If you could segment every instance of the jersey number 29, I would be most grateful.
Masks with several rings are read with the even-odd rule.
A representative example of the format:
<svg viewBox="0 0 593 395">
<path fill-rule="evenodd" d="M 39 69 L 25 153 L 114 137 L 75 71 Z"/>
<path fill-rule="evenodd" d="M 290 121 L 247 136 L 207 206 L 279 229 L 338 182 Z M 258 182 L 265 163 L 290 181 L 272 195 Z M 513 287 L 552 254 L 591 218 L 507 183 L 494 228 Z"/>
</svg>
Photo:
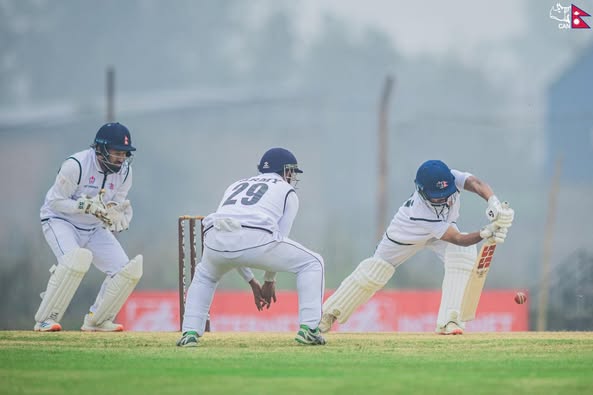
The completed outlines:
<svg viewBox="0 0 593 395">
<path fill-rule="evenodd" d="M 244 192 L 245 197 L 240 199 L 240 203 L 244 205 L 253 205 L 257 203 L 266 192 L 268 189 L 268 185 L 264 183 L 258 183 L 252 184 L 245 182 L 239 184 L 233 188 L 233 192 L 225 201 L 222 205 L 234 205 L 239 200 L 238 195 Z"/>
</svg>

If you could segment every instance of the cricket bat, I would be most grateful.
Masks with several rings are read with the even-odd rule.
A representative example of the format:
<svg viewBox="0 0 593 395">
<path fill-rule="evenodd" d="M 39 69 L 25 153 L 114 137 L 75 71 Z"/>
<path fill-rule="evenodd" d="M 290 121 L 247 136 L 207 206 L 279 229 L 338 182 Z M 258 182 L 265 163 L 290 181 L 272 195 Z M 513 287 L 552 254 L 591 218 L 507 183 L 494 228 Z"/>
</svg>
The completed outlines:
<svg viewBox="0 0 593 395">
<path fill-rule="evenodd" d="M 477 308 L 490 266 L 496 246 L 496 244 L 491 244 L 485 243 L 481 248 L 464 291 L 460 312 L 460 319 L 463 321 L 470 321 L 476 318 L 475 317 Z"/>
<path fill-rule="evenodd" d="M 496 247 L 496 243 L 484 243 L 481 248 L 465 288 L 461 304 L 460 313 L 460 319 L 463 321 L 470 321 L 474 319 L 481 295 Z M 508 208 L 509 204 L 506 201 L 502 203 L 502 208 Z"/>
</svg>

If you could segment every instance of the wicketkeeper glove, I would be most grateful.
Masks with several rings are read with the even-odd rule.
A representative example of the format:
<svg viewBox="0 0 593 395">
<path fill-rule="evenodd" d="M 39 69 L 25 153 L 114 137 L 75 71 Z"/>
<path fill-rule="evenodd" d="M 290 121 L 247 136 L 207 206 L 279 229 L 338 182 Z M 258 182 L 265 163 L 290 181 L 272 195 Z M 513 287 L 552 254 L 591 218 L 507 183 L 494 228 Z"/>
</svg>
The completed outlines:
<svg viewBox="0 0 593 395">
<path fill-rule="evenodd" d="M 98 193 L 95 197 L 92 198 L 87 195 L 83 195 L 77 200 L 78 208 L 81 212 L 93 215 L 105 223 L 111 226 L 111 221 L 108 217 L 106 209 L 104 204 L 102 200 L 102 193 Z"/>
<path fill-rule="evenodd" d="M 107 216 L 111 222 L 109 224 L 106 222 L 110 231 L 120 232 L 128 229 L 131 220 L 133 215 L 133 212 L 131 204 L 129 200 L 126 200 L 120 204 L 116 202 L 108 202 L 106 206 Z"/>
</svg>

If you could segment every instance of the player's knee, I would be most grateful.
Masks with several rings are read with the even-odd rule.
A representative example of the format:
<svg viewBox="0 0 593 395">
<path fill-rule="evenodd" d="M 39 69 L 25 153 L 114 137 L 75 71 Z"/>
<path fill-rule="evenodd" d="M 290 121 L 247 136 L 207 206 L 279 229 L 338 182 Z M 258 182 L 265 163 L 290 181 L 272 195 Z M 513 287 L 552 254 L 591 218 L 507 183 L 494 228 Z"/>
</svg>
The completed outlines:
<svg viewBox="0 0 593 395">
<path fill-rule="evenodd" d="M 318 262 L 318 263 L 322 270 L 323 268 L 324 270 L 324 261 L 323 257 L 320 254 L 314 253 L 313 252 L 313 256 L 316 262 Z"/>
<path fill-rule="evenodd" d="M 205 261 L 202 261 L 197 265 L 195 270 L 195 274 L 192 281 L 197 283 L 202 282 L 208 282 L 214 284 L 218 283 L 222 277 L 222 275 L 218 275 L 219 271 L 215 268 L 213 264 Z"/>
<path fill-rule="evenodd" d="M 63 265 L 69 269 L 81 273 L 85 273 L 89 270 L 93 257 L 92 253 L 90 250 L 82 248 L 75 248 L 62 256 L 58 260 L 59 264 Z"/>
<path fill-rule="evenodd" d="M 134 280 L 138 280 L 142 277 L 143 273 L 143 255 L 138 255 L 132 259 L 120 270 L 119 274 L 123 275 L 123 276 Z"/>
<path fill-rule="evenodd" d="M 362 286 L 366 288 L 367 287 L 371 289 L 379 289 L 383 287 L 393 275 L 395 271 L 394 266 L 384 260 L 373 257 L 364 260 L 358 265 L 353 274 L 354 279 Z"/>
<path fill-rule="evenodd" d="M 310 250 L 306 257 L 303 255 L 299 271 L 303 271 L 310 272 L 319 271 L 324 272 L 324 260 L 321 255 L 311 251 Z"/>
<path fill-rule="evenodd" d="M 465 247 L 456 245 L 450 243 L 447 247 L 445 253 L 445 269 L 456 269 L 470 271 L 472 270 L 477 254 L 476 246 L 474 245 Z"/>
</svg>

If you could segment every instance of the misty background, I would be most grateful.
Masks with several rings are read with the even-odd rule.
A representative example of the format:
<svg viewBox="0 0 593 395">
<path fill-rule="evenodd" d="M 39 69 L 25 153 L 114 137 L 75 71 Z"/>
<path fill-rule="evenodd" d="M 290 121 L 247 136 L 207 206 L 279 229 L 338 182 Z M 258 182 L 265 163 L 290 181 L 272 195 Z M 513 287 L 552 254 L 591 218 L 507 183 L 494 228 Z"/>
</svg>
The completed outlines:
<svg viewBox="0 0 593 395">
<path fill-rule="evenodd" d="M 413 191 L 416 168 L 427 159 L 441 159 L 454 169 L 469 171 L 490 184 L 499 198 L 509 201 L 517 214 L 506 243 L 498 250 L 486 287 L 530 291 L 531 323 L 534 327 L 543 262 L 548 254 L 551 268 L 548 329 L 593 329 L 593 210 L 593 100 L 593 32 L 589 29 L 561 29 L 548 13 L 556 1 L 529 0 L 476 3 L 465 0 L 442 2 L 365 1 L 179 0 L 74 1 L 2 0 L 0 6 L 0 212 L 0 328 L 30 329 L 55 259 L 42 235 L 38 211 L 63 159 L 90 146 L 99 127 L 106 122 L 106 70 L 115 70 L 115 119 L 130 128 L 135 148 L 134 183 L 129 196 L 135 211 L 130 230 L 117 235 L 128 255 L 144 254 L 145 270 L 137 289 L 177 289 L 177 216 L 206 215 L 215 210 L 225 188 L 235 180 L 257 174 L 256 165 L 265 150 L 279 145 L 293 151 L 304 171 L 299 184 L 300 210 L 290 237 L 323 255 L 326 263 L 326 287 L 333 290 L 376 247 L 376 226 L 386 226 L 399 206 Z M 377 225 L 377 193 L 379 104 L 384 83 L 389 76 L 395 80 L 388 110 L 388 215 Z M 426 251 L 399 267 L 388 288 L 440 288 L 443 266 L 434 255 Z M 76 327 L 95 298 L 104 276 L 91 268 L 64 317 L 65 325 Z M 471 232 L 486 224 L 486 203 L 471 193 L 462 193 L 460 229 Z M 228 274 L 218 289 L 249 289 L 235 273 Z M 295 277 L 285 272 L 278 275 L 279 289 L 293 289 Z M 551 232 L 547 233 L 550 198 L 556 199 Z M 560 157 L 560 188 L 554 193 L 554 171 Z M 593 0 L 582 0 L 576 6 L 593 14 Z"/>
</svg>

